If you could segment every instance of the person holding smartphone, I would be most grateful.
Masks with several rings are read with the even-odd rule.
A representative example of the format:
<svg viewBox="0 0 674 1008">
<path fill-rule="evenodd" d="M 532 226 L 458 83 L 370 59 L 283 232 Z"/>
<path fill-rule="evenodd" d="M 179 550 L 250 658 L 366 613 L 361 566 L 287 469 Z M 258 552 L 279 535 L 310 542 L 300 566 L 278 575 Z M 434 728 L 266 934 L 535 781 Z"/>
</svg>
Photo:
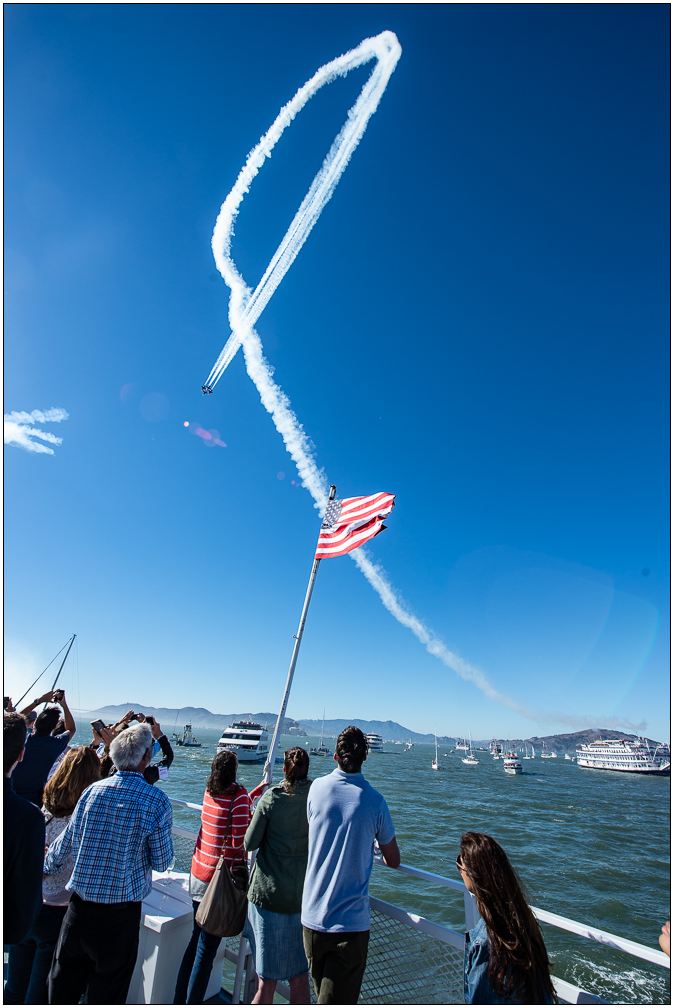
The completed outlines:
<svg viewBox="0 0 674 1008">
<path fill-rule="evenodd" d="M 154 743 L 157 743 L 162 754 L 161 760 L 145 767 L 143 771 L 143 777 L 148 784 L 154 784 L 161 780 L 166 780 L 168 776 L 168 770 L 174 759 L 174 752 L 167 737 L 162 731 L 160 723 L 152 716 L 130 711 L 124 720 L 134 720 L 148 724 L 151 730 Z M 116 769 L 110 760 L 107 765 L 107 774 L 104 766 L 104 776 L 115 774 Z M 96 731 L 95 723 L 92 723 L 92 728 Z M 122 727 L 122 731 L 127 729 Z"/>
<path fill-rule="evenodd" d="M 15 792 L 39 807 L 42 805 L 42 793 L 50 772 L 56 760 L 63 752 L 76 732 L 76 725 L 67 703 L 64 690 L 49 691 L 49 692 L 34 700 L 32 704 L 20 711 L 23 718 L 42 703 L 58 703 L 63 712 L 64 731 L 56 736 L 51 735 L 62 715 L 58 707 L 47 707 L 36 718 L 32 734 L 27 737 L 24 759 L 15 770 L 13 781 Z"/>
</svg>

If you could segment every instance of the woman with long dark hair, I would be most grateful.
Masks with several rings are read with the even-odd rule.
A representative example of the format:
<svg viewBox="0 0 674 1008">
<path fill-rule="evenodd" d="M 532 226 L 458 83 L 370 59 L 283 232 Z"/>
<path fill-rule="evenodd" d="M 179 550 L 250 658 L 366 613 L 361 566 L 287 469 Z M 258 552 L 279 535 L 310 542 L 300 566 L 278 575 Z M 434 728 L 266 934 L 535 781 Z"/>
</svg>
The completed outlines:
<svg viewBox="0 0 674 1008">
<path fill-rule="evenodd" d="M 290 1004 L 310 1004 L 307 958 L 304 951 L 300 910 L 308 853 L 307 799 L 311 782 L 308 778 L 309 756 L 302 747 L 294 747 L 284 754 L 284 780 L 269 790 L 259 802 L 245 837 L 245 849 L 258 851 L 249 889 L 249 919 L 255 938 L 255 952 L 258 987 L 252 1004 L 272 1004 L 277 982 L 286 979 L 290 982 Z"/>
<path fill-rule="evenodd" d="M 73 857 L 68 857 L 59 870 L 43 879 L 43 903 L 37 918 L 26 938 L 20 944 L 10 946 L 8 962 L 8 976 L 3 998 L 6 1004 L 48 1004 L 47 981 L 54 951 L 71 894 L 65 887 L 73 872 Z M 88 745 L 67 749 L 61 763 L 43 790 L 43 812 L 45 819 L 47 846 L 59 837 L 67 826 L 79 799 L 86 788 L 100 779 L 100 763 L 96 754 Z"/>
<path fill-rule="evenodd" d="M 519 880 L 502 847 L 490 835 L 469 831 L 462 836 L 456 863 L 465 885 L 474 896 L 482 919 L 467 933 L 464 963 L 464 990 L 466 1004 L 551 1004 L 557 1002 L 550 975 L 550 966 L 540 927 L 528 905 Z"/>
<path fill-rule="evenodd" d="M 214 960 L 222 938 L 208 933 L 196 923 L 196 914 L 216 867 L 221 853 L 229 866 L 246 858 L 242 843 L 251 817 L 251 801 L 267 787 L 264 782 L 248 793 L 245 787 L 236 781 L 238 762 L 235 752 L 224 750 L 216 754 L 213 760 L 202 803 L 201 825 L 193 853 L 189 882 L 195 916 L 192 936 L 184 954 L 177 978 L 173 1004 L 202 1004 L 207 989 Z"/>
</svg>

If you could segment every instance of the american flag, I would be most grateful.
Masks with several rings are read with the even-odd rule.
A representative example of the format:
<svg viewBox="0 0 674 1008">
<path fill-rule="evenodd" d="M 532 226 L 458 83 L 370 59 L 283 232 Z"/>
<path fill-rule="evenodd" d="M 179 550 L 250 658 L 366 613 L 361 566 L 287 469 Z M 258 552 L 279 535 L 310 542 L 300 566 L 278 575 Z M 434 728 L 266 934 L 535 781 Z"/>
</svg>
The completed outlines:
<svg viewBox="0 0 674 1008">
<path fill-rule="evenodd" d="M 392 511 L 396 495 L 382 492 L 367 496 L 342 499 L 329 502 L 320 531 L 315 558 L 320 559 L 341 556 L 362 545 L 385 528 L 382 519 Z"/>
</svg>

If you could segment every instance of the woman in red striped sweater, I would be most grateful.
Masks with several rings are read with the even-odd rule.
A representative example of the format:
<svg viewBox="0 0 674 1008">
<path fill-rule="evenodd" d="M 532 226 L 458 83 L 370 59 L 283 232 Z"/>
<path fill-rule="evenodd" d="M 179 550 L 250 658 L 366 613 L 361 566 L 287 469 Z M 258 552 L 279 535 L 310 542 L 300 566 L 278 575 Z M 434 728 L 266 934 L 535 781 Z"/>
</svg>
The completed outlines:
<svg viewBox="0 0 674 1008">
<path fill-rule="evenodd" d="M 263 782 L 249 793 L 236 780 L 238 762 L 235 753 L 225 750 L 215 756 L 204 794 L 200 828 L 193 855 L 189 882 L 195 917 L 193 931 L 178 973 L 173 1004 L 202 1004 L 216 954 L 222 939 L 203 930 L 196 922 L 196 913 L 214 872 L 221 853 L 229 864 L 245 859 L 244 839 L 251 817 L 251 803 L 268 786 Z M 226 828 L 231 809 L 231 826 Z"/>
</svg>

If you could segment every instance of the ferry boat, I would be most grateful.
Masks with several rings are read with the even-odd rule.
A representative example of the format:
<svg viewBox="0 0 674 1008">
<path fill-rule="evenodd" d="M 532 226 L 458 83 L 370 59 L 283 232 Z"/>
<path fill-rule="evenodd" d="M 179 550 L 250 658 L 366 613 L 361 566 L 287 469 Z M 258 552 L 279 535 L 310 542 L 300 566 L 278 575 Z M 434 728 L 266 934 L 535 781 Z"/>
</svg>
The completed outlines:
<svg viewBox="0 0 674 1008">
<path fill-rule="evenodd" d="M 669 746 L 662 744 L 652 750 L 647 740 L 639 737 L 633 740 L 627 739 L 599 740 L 577 747 L 577 766 L 586 768 L 655 775 L 671 775 L 671 756 Z"/>
<path fill-rule="evenodd" d="M 384 742 L 381 735 L 374 733 L 368 733 L 366 736 L 369 752 L 384 752 Z"/>
<path fill-rule="evenodd" d="M 269 737 L 266 727 L 251 721 L 242 720 L 235 722 L 226 728 L 217 744 L 217 752 L 228 750 L 235 752 L 240 763 L 257 763 L 264 762 L 268 754 L 269 744 Z"/>
<path fill-rule="evenodd" d="M 174 740 L 178 746 L 199 748 L 202 747 L 202 743 L 192 734 L 192 724 L 185 724 L 182 735 L 181 737 L 175 733 L 172 735 Z"/>
<path fill-rule="evenodd" d="M 503 768 L 505 773 L 509 775 L 514 775 L 521 774 L 523 771 L 522 765 L 518 759 L 515 753 L 510 752 L 503 755 Z"/>
</svg>

